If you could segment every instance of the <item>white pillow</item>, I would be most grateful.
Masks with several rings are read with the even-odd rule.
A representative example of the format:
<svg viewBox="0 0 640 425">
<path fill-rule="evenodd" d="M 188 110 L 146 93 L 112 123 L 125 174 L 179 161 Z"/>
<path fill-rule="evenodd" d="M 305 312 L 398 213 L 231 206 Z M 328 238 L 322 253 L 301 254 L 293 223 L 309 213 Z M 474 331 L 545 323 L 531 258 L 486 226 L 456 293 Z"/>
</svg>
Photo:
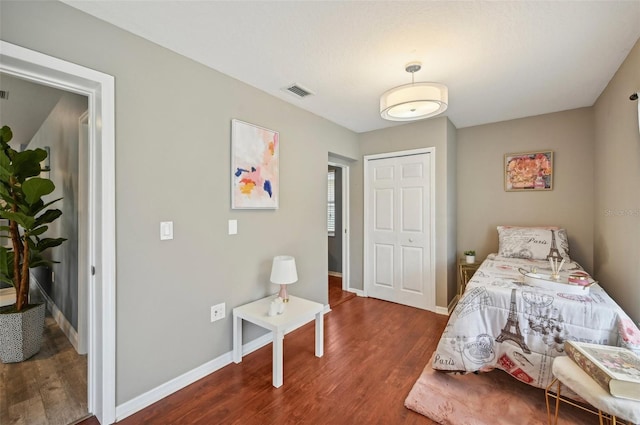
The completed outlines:
<svg viewBox="0 0 640 425">
<path fill-rule="evenodd" d="M 546 260 L 549 256 L 557 258 L 562 257 L 569 262 L 569 244 L 566 230 L 555 226 L 541 227 L 531 227 L 497 226 L 499 238 L 499 248 L 498 255 L 503 257 L 539 260 Z"/>
</svg>

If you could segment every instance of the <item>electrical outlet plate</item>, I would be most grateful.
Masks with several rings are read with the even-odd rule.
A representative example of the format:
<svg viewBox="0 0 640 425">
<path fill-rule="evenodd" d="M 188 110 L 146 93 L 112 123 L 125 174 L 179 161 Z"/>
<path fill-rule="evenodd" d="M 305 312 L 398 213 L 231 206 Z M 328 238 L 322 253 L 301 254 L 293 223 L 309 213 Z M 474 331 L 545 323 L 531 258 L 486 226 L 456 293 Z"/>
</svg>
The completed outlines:
<svg viewBox="0 0 640 425">
<path fill-rule="evenodd" d="M 213 322 L 224 318 L 225 316 L 225 303 L 220 303 L 222 304 L 218 304 L 211 307 L 211 322 Z"/>
</svg>

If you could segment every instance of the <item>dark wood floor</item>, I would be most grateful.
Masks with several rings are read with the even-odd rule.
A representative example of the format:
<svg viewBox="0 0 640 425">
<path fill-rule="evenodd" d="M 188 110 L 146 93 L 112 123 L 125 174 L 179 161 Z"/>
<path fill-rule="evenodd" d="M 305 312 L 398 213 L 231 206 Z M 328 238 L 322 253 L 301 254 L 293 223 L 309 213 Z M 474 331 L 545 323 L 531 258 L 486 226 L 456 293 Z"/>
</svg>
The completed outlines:
<svg viewBox="0 0 640 425">
<path fill-rule="evenodd" d="M 410 424 L 433 425 L 432 421 L 403 407 L 404 400 L 435 349 L 439 337 L 446 324 L 446 316 L 369 298 L 355 297 L 334 307 L 325 317 L 325 350 L 322 359 L 314 356 L 314 324 L 309 324 L 287 335 L 284 341 L 284 385 L 277 389 L 272 386 L 272 352 L 270 344 L 246 356 L 240 364 L 231 364 L 118 423 L 125 425 L 150 424 L 261 424 Z M 98 422 L 93 419 L 81 423 L 85 425 L 94 425 Z"/>
<path fill-rule="evenodd" d="M 342 288 L 342 278 L 340 277 L 330 275 L 328 276 L 329 296 L 329 304 L 331 308 L 333 308 L 350 299 L 356 296 L 356 294 L 351 292 L 345 291 Z"/>
</svg>

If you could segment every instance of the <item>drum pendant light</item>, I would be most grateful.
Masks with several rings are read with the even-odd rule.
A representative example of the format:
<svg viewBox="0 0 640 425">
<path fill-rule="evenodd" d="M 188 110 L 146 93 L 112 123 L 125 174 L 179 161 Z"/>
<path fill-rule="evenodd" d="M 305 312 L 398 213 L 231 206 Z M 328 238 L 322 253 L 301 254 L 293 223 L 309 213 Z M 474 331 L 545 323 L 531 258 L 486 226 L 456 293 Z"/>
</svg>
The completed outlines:
<svg viewBox="0 0 640 425">
<path fill-rule="evenodd" d="M 406 65 L 405 70 L 412 75 L 412 83 L 393 88 L 383 93 L 380 99 L 380 114 L 383 119 L 394 121 L 413 121 L 433 117 L 442 113 L 448 108 L 448 90 L 446 86 L 439 83 L 428 82 L 414 83 L 414 73 L 421 69 L 421 62 L 413 62 Z"/>
</svg>

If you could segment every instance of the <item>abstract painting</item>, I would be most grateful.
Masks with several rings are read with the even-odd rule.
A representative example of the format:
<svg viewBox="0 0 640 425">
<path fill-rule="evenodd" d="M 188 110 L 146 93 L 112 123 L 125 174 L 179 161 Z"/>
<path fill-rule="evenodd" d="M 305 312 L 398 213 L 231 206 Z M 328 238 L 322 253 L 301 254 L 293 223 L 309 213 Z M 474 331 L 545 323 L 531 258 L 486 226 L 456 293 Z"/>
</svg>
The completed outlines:
<svg viewBox="0 0 640 425">
<path fill-rule="evenodd" d="M 505 154 L 505 181 L 504 183 L 506 191 L 531 191 L 552 190 L 553 186 L 553 151 L 541 151 L 536 152 Z"/>
<path fill-rule="evenodd" d="M 279 173 L 279 133 L 274 131 L 235 119 L 232 119 L 231 180 L 231 187 L 232 209 L 278 209 Z"/>
</svg>

